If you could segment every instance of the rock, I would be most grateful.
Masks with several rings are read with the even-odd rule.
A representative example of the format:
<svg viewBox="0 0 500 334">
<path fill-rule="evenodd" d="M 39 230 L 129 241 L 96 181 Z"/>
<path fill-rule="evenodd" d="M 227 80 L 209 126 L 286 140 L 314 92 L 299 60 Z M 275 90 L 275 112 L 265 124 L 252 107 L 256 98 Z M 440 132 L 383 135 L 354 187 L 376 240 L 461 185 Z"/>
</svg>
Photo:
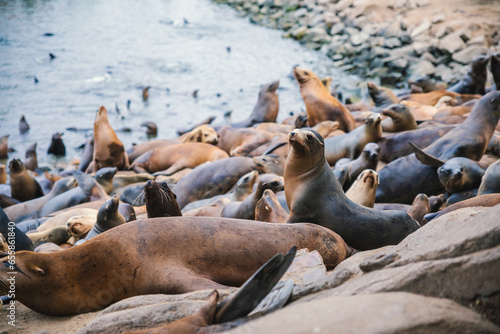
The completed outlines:
<svg viewBox="0 0 500 334">
<path fill-rule="evenodd" d="M 316 43 L 325 43 L 330 42 L 331 38 L 326 32 L 324 28 L 320 27 L 313 27 L 315 28 L 308 29 L 305 33 L 305 37 L 307 41 L 310 41 Z"/>
<path fill-rule="evenodd" d="M 425 52 L 421 55 L 420 59 L 429 61 L 430 62 L 434 64 L 438 61 L 436 59 L 431 53 L 427 52 Z"/>
<path fill-rule="evenodd" d="M 402 36 L 401 24 L 399 20 L 395 20 L 395 21 L 391 23 L 379 32 L 379 34 L 387 38 L 395 37 L 398 38 Z"/>
<path fill-rule="evenodd" d="M 443 64 L 439 64 L 436 69 L 436 72 L 435 77 L 440 80 L 444 82 L 451 82 L 456 81 L 456 79 L 454 75 L 452 70 L 450 68 Z"/>
<path fill-rule="evenodd" d="M 459 33 L 455 33 L 448 35 L 440 40 L 438 48 L 451 54 L 455 53 L 455 52 L 463 49 L 467 46 L 466 45 L 460 36 Z"/>
<path fill-rule="evenodd" d="M 387 38 L 384 43 L 384 47 L 390 49 L 392 49 L 400 47 L 402 45 L 400 40 L 398 39 L 400 38 L 392 37 L 391 38 Z"/>
<path fill-rule="evenodd" d="M 291 31 L 290 30 L 290 34 L 293 38 L 298 39 L 302 39 L 305 35 L 308 29 L 307 26 L 301 26 L 297 28 Z"/>
<path fill-rule="evenodd" d="M 419 62 L 415 63 L 410 66 L 410 72 L 412 76 L 421 77 L 430 75 L 435 73 L 435 68 L 433 64 L 427 60 L 420 60 Z"/>
<path fill-rule="evenodd" d="M 366 42 L 370 37 L 369 35 L 363 32 L 359 32 L 359 33 L 352 35 L 350 41 L 353 46 L 358 46 Z"/>
<path fill-rule="evenodd" d="M 444 14 L 440 13 L 441 14 L 437 14 L 433 16 L 431 23 L 434 24 L 444 22 L 446 20 L 446 16 Z"/>
<path fill-rule="evenodd" d="M 499 329 L 476 313 L 451 301 L 445 299 L 425 297 L 403 292 L 389 293 L 327 298 L 306 303 L 295 303 L 265 317 L 254 320 L 227 332 L 228 334 L 245 333 L 349 333 L 494 333 L 500 333 Z"/>
<path fill-rule="evenodd" d="M 427 42 L 414 42 L 412 45 L 416 55 L 420 55 L 422 54 L 429 49 L 431 45 Z"/>
<path fill-rule="evenodd" d="M 330 30 L 330 35 L 334 36 L 341 33 L 345 29 L 345 25 L 341 22 L 340 22 L 333 25 Z"/>
<path fill-rule="evenodd" d="M 318 251 L 308 252 L 304 249 L 297 251 L 295 258 L 281 280 L 283 281 L 288 280 L 292 280 L 297 285 L 310 284 L 327 276 L 327 271 L 322 258 Z"/>
<path fill-rule="evenodd" d="M 390 62 L 389 65 L 392 68 L 399 70 L 403 70 L 408 66 L 408 62 L 407 60 L 402 58 L 399 58 L 395 60 Z"/>
<path fill-rule="evenodd" d="M 485 45 L 486 43 L 486 39 L 484 35 L 479 35 L 467 41 L 467 45 L 477 44 L 481 45 Z"/>
<path fill-rule="evenodd" d="M 452 55 L 452 59 L 462 64 L 464 64 L 468 65 L 474 59 L 479 56 L 487 53 L 488 49 L 484 46 L 478 45 L 473 45 L 475 44 L 468 46 L 464 49 Z"/>
<path fill-rule="evenodd" d="M 373 57 L 386 57 L 390 55 L 390 50 L 386 49 L 382 47 L 374 47 L 376 48 L 372 48 L 371 53 Z"/>
<path fill-rule="evenodd" d="M 411 33 L 411 37 L 413 38 L 429 30 L 431 26 L 431 22 L 427 19 L 424 19 L 418 26 L 413 29 Z"/>
</svg>

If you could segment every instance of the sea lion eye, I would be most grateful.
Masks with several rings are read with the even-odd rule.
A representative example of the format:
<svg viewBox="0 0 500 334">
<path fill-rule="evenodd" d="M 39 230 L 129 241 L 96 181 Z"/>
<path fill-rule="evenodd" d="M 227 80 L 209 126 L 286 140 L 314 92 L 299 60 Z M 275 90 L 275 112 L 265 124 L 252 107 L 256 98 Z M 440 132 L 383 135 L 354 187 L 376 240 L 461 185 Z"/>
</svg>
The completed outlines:
<svg viewBox="0 0 500 334">
<path fill-rule="evenodd" d="M 312 141 L 313 139 L 312 135 L 308 134 L 307 136 L 307 140 Z"/>
<path fill-rule="evenodd" d="M 278 184 L 278 182 L 276 181 L 274 181 L 270 184 L 273 186 L 277 186 Z"/>
</svg>

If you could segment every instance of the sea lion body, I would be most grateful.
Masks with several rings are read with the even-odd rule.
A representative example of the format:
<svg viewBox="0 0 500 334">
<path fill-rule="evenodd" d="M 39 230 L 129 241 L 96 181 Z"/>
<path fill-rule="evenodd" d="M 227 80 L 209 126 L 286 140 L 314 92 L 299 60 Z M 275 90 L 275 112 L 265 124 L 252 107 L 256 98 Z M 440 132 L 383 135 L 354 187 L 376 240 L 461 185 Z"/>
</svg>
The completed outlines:
<svg viewBox="0 0 500 334">
<path fill-rule="evenodd" d="M 5 135 L 1 137 L 0 138 L 0 159 L 3 159 L 8 158 L 8 141 L 9 135 Z"/>
<path fill-rule="evenodd" d="M 417 129 L 417 124 L 413 116 L 410 111 L 405 105 L 399 104 L 392 104 L 382 110 L 381 114 L 389 117 L 384 119 L 381 124 L 382 128 L 384 132 L 398 132 Z"/>
<path fill-rule="evenodd" d="M 80 159 L 80 162 L 77 169 L 78 171 L 85 172 L 91 163 L 93 159 L 94 142 L 94 138 L 93 137 L 88 139 L 87 140 L 84 146 L 82 155 Z"/>
<path fill-rule="evenodd" d="M 225 197 L 221 197 L 207 205 L 197 207 L 193 209 L 184 211 L 183 214 L 184 217 L 193 217 L 197 216 L 212 217 L 221 217 L 222 211 L 227 204 L 231 202 L 231 200 Z"/>
<path fill-rule="evenodd" d="M 66 149 L 64 144 L 62 138 L 63 133 L 56 132 L 52 137 L 51 143 L 48 149 L 47 153 L 49 154 L 53 154 L 59 156 L 65 156 L 66 154 Z"/>
<path fill-rule="evenodd" d="M 498 160 L 488 167 L 483 177 L 479 188 L 477 193 L 478 197 L 480 195 L 496 193 L 500 193 L 500 160 Z"/>
<path fill-rule="evenodd" d="M 352 131 L 355 127 L 355 122 L 350 112 L 341 102 L 331 95 L 329 91 L 325 88 L 318 76 L 311 71 L 294 67 L 294 75 L 299 84 L 301 93 L 306 107 L 309 126 L 314 126 L 318 123 L 328 120 L 337 121 L 339 122 L 339 129 L 348 132 Z"/>
<path fill-rule="evenodd" d="M 437 170 L 439 180 L 444 187 L 446 191 L 453 194 L 459 192 L 478 188 L 481 183 L 481 180 L 486 171 L 475 161 L 466 158 L 458 157 L 449 160 Z"/>
<path fill-rule="evenodd" d="M 233 128 L 228 126 L 224 126 L 218 131 L 219 139 L 218 147 L 220 148 L 232 156 L 245 156 L 270 140 L 271 134 L 251 128 Z"/>
<path fill-rule="evenodd" d="M 241 285 L 248 278 L 263 264 L 278 253 L 285 253 L 293 246 L 319 251 L 327 269 L 332 269 L 346 257 L 348 247 L 336 233 L 312 224 L 286 225 L 218 218 L 169 217 L 149 219 L 126 224 L 112 229 L 76 247 L 50 254 L 41 254 L 29 252 L 17 252 L 16 257 L 16 266 L 30 277 L 20 274 L 16 275 L 16 300 L 36 311 L 52 315 L 69 315 L 96 310 L 115 302 L 132 296 L 157 293 L 172 294 L 184 293 L 199 290 Z M 5 288 L 9 269 L 0 265 L 0 288 Z M 2 262 L 8 261 L 3 257 Z"/>
<path fill-rule="evenodd" d="M 38 164 L 36 150 L 37 144 L 36 142 L 34 143 L 28 147 L 25 153 L 25 165 L 26 169 L 28 169 L 32 171 L 36 171 L 38 168 Z"/>
<path fill-rule="evenodd" d="M 367 84 L 369 94 L 375 104 L 375 107 L 380 108 L 386 107 L 390 105 L 394 104 L 398 102 L 397 96 L 393 93 L 391 89 L 385 87 L 377 86 L 369 81 Z M 380 109 L 376 109 L 377 111 Z"/>
<path fill-rule="evenodd" d="M 0 184 L 4 184 L 8 181 L 7 180 L 6 165 L 0 164 Z"/>
<path fill-rule="evenodd" d="M 257 202 L 255 210 L 255 220 L 259 221 L 275 223 L 285 223 L 288 218 L 288 214 L 281 205 L 275 193 L 271 189 L 266 189 L 263 194 L 259 202 Z"/>
<path fill-rule="evenodd" d="M 43 190 L 37 181 L 27 173 L 26 169 L 24 165 L 21 161 L 17 159 L 12 159 L 9 164 L 10 174 L 11 192 L 11 196 L 19 201 L 24 202 L 36 198 L 44 196 Z"/>
<path fill-rule="evenodd" d="M 367 169 L 376 170 L 377 168 L 380 150 L 379 144 L 374 143 L 369 143 L 365 145 L 359 157 L 357 159 L 344 162 L 342 162 L 342 159 L 337 162 L 334 170 L 338 170 L 345 166 L 347 174 L 344 183 L 338 178 L 340 183 L 342 184 L 344 190 L 347 190 L 354 182 L 363 171 Z"/>
<path fill-rule="evenodd" d="M 33 251 L 34 249 L 31 239 L 14 224 L 12 224 L 7 216 L 4 212 L 2 208 L 0 208 L 0 232 L 6 240 L 12 239 L 12 232 L 14 232 L 14 248 L 15 252 L 23 250 Z"/>
<path fill-rule="evenodd" d="M 119 199 L 117 196 L 113 196 L 113 197 L 104 203 L 98 211 L 97 216 L 96 222 L 84 240 L 88 240 L 102 233 L 118 226 L 126 223 L 125 218 L 118 211 Z"/>
<path fill-rule="evenodd" d="M 415 198 L 411 206 L 407 212 L 409 216 L 413 218 L 415 220 L 422 226 L 423 224 L 423 220 L 424 216 L 430 212 L 431 210 L 430 204 L 427 195 L 423 194 L 418 194 Z"/>
<path fill-rule="evenodd" d="M 461 94 L 476 94 L 485 95 L 485 86 L 487 79 L 487 64 L 489 60 L 489 56 L 479 56 L 473 60 L 469 69 L 465 76 L 457 83 L 447 90 Z"/>
<path fill-rule="evenodd" d="M 29 233 L 27 235 L 32 241 L 35 248 L 44 243 L 50 242 L 59 245 L 66 243 L 71 236 L 68 232 L 65 226 L 58 226 L 42 232 Z"/>
</svg>

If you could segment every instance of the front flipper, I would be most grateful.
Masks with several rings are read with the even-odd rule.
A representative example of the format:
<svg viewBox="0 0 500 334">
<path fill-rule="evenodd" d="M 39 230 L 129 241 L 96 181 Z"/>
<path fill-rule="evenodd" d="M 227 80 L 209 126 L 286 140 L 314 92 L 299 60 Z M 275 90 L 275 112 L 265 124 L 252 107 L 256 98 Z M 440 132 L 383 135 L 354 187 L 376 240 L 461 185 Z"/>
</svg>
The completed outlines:
<svg viewBox="0 0 500 334">
<path fill-rule="evenodd" d="M 429 166 L 438 168 L 445 164 L 445 162 L 425 152 L 413 143 L 413 142 L 410 141 L 408 142 L 416 156 L 416 157 L 421 163 Z"/>
</svg>

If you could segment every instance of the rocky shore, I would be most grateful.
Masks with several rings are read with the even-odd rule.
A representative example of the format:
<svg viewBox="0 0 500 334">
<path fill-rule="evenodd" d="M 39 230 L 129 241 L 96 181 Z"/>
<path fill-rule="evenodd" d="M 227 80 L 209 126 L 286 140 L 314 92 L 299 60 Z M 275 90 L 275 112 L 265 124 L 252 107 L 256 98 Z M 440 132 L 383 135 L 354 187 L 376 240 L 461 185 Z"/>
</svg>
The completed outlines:
<svg viewBox="0 0 500 334">
<path fill-rule="evenodd" d="M 385 0 L 379 1 L 351 0 L 214 0 L 218 3 L 225 3 L 248 16 L 253 23 L 285 31 L 284 37 L 296 39 L 307 47 L 319 50 L 326 53 L 340 69 L 378 82 L 384 85 L 403 87 L 408 79 L 429 76 L 450 85 L 455 83 L 466 73 L 468 64 L 476 57 L 482 54 L 488 54 L 499 50 L 500 32 L 500 8 L 494 5 L 494 1 L 473 1 L 453 0 L 449 1 L 427 0 Z"/>
</svg>

